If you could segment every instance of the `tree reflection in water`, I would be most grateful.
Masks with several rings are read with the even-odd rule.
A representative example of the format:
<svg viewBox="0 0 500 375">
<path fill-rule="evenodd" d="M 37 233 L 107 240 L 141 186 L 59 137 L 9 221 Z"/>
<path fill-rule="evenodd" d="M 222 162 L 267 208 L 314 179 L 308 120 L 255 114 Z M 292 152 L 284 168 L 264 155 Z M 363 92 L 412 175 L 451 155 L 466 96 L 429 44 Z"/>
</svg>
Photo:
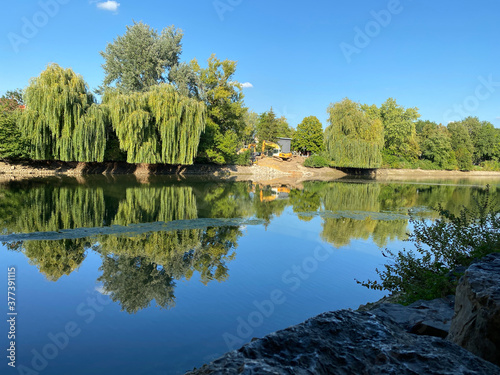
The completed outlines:
<svg viewBox="0 0 500 375">
<path fill-rule="evenodd" d="M 404 216 L 409 209 L 415 209 L 425 216 L 435 219 L 435 213 L 429 209 L 440 203 L 452 212 L 456 212 L 470 201 L 473 188 L 450 184 L 442 185 L 387 183 L 305 182 L 300 188 L 280 185 L 270 186 L 248 182 L 154 180 L 146 185 L 130 179 L 119 184 L 93 177 L 92 181 L 81 184 L 71 179 L 15 182 L 0 186 L 0 213 L 3 234 L 56 231 L 60 230 L 181 220 L 195 220 L 199 218 L 263 218 L 266 227 L 289 207 L 301 221 L 309 221 L 318 215 L 322 221 L 321 238 L 337 247 L 348 245 L 354 239 L 369 239 L 382 248 L 390 241 L 405 239 L 409 220 Z M 175 306 L 175 281 L 189 279 L 196 273 L 204 284 L 214 281 L 226 281 L 229 276 L 229 262 L 235 258 L 239 239 L 243 234 L 238 225 L 199 229 L 190 228 L 134 235 L 99 235 L 94 238 L 28 241 L 5 244 L 9 250 L 20 251 L 50 280 L 55 281 L 77 269 L 84 260 L 87 251 L 99 252 L 102 261 L 100 281 L 105 292 L 127 312 L 134 313 L 151 305 L 153 301 L 163 309 Z M 491 193 L 497 195 L 497 189 L 490 189 Z"/>
</svg>

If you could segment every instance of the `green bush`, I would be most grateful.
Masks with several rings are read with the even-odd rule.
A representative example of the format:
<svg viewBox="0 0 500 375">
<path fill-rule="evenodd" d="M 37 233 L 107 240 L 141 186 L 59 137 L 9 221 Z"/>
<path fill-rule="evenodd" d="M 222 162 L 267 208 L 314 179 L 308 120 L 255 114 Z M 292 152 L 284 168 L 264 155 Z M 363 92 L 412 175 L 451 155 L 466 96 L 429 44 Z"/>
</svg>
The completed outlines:
<svg viewBox="0 0 500 375">
<path fill-rule="evenodd" d="M 500 171 L 500 162 L 493 160 L 489 160 L 481 163 L 482 170 L 489 171 Z"/>
<path fill-rule="evenodd" d="M 409 251 L 404 249 L 395 253 L 386 249 L 383 253 L 387 258 L 392 258 L 393 262 L 385 265 L 383 270 L 376 270 L 381 282 L 369 280 L 365 282 L 355 281 L 366 287 L 378 290 L 386 290 L 398 296 L 399 303 L 408 304 L 420 299 L 431 299 L 453 294 L 461 272 L 475 260 L 490 253 L 500 251 L 500 209 L 492 202 L 488 187 L 482 197 L 475 197 L 475 202 L 472 208 L 463 208 L 458 216 L 438 206 L 439 220 L 429 223 L 410 214 L 410 221 L 414 227 L 414 231 L 410 235 L 408 241 L 414 242 L 416 251 Z"/>
<path fill-rule="evenodd" d="M 23 136 L 18 126 L 17 121 L 20 113 L 16 110 L 11 110 L 5 105 L 0 104 L 0 159 L 22 159 L 30 157 L 27 140 Z"/>
<path fill-rule="evenodd" d="M 235 160 L 235 164 L 238 165 L 243 166 L 247 166 L 252 165 L 251 156 L 251 151 L 249 150 L 246 151 L 236 156 Z"/>
<path fill-rule="evenodd" d="M 329 167 L 330 165 L 328 159 L 323 156 L 319 155 L 312 155 L 305 160 L 304 165 L 306 167 L 318 168 L 325 167 Z"/>
<path fill-rule="evenodd" d="M 400 156 L 394 155 L 390 153 L 386 150 L 384 149 L 382 152 L 382 168 L 395 168 L 393 169 L 400 168 L 409 169 L 413 168 L 413 166 L 412 162 Z"/>
</svg>

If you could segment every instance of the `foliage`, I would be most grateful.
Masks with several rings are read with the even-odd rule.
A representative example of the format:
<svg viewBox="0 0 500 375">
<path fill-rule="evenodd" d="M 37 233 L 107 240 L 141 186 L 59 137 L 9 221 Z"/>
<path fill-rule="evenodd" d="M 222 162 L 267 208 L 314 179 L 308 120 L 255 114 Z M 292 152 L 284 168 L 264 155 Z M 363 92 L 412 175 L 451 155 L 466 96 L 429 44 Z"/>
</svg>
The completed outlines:
<svg viewBox="0 0 500 375">
<path fill-rule="evenodd" d="M 0 102 L 0 159 L 20 159 L 29 157 L 28 146 L 27 142 L 18 126 L 18 120 L 20 113 L 18 109 L 11 110 L 12 107 L 7 103 Z"/>
<path fill-rule="evenodd" d="M 242 134 L 243 140 L 246 145 L 250 144 L 255 142 L 255 138 L 257 134 L 257 126 L 259 115 L 249 109 L 244 116 L 244 123 L 245 125 Z"/>
<path fill-rule="evenodd" d="M 455 154 L 452 149 L 450 135 L 446 127 L 434 123 L 428 122 L 423 127 L 418 135 L 420 147 L 422 153 L 421 157 L 427 159 L 436 164 L 441 169 L 454 169 L 456 166 Z"/>
<path fill-rule="evenodd" d="M 481 165 L 480 165 L 483 170 L 490 171 L 500 171 L 500 163 L 499 161 L 489 160 L 481 163 Z"/>
<path fill-rule="evenodd" d="M 109 115 L 112 125 L 120 144 L 120 148 L 127 153 L 127 162 L 132 163 L 143 163 L 192 164 L 197 152 L 201 133 L 204 129 L 206 108 L 203 102 L 180 95 L 170 84 L 163 84 L 151 88 L 149 91 L 124 94 L 114 90 L 107 90 L 102 102 L 109 111 Z"/>
<path fill-rule="evenodd" d="M 321 122 L 314 116 L 310 116 L 305 118 L 304 118 L 302 122 L 298 125 L 293 138 L 292 143 L 292 147 L 294 150 L 307 151 L 316 154 L 324 150 L 324 141 L 323 128 Z"/>
<path fill-rule="evenodd" d="M 327 158 L 322 155 L 311 155 L 311 156 L 307 158 L 304 162 L 304 166 L 307 167 L 317 168 L 328 167 L 330 166 L 330 163 Z"/>
<path fill-rule="evenodd" d="M 468 129 L 473 148 L 473 164 L 480 164 L 482 161 L 491 160 L 498 155 L 499 147 L 499 138 L 498 133 L 494 127 L 490 122 L 484 121 L 481 122 L 477 117 L 468 117 L 460 122 Z"/>
<path fill-rule="evenodd" d="M 458 216 L 438 205 L 439 219 L 431 223 L 419 218 L 412 214 L 410 220 L 414 227 L 414 231 L 410 234 L 409 241 L 414 242 L 416 251 L 404 250 L 395 253 L 386 249 L 384 255 L 393 259 L 393 263 L 384 265 L 384 270 L 376 270 L 382 281 L 357 282 L 367 287 L 379 290 L 386 290 L 399 296 L 400 302 L 408 304 L 419 299 L 431 299 L 441 297 L 453 293 L 461 271 L 459 267 L 468 266 L 475 259 L 483 257 L 489 253 L 500 251 L 500 211 L 489 195 L 489 188 L 480 197 L 475 199 L 474 205 L 470 208 L 463 207 Z"/>
<path fill-rule="evenodd" d="M 397 104 L 396 99 L 389 98 L 381 106 L 379 110 L 380 118 L 383 124 L 384 132 L 385 149 L 395 155 L 411 159 L 418 158 L 419 152 L 416 136 L 415 122 L 420 116 L 418 113 L 418 108 L 405 108 Z"/>
<path fill-rule="evenodd" d="M 16 89 L 14 90 L 9 90 L 4 94 L 0 100 L 4 100 L 5 99 L 9 100 L 14 101 L 17 106 L 22 105 L 24 105 L 23 93 L 23 89 Z"/>
<path fill-rule="evenodd" d="M 362 111 L 359 104 L 345 98 L 343 101 L 330 105 L 328 109 L 330 125 L 325 129 L 325 144 L 326 150 L 334 166 L 340 167 L 363 168 L 378 168 L 381 163 L 381 151 L 383 144 L 383 136 L 382 125 L 380 120 L 372 118 Z"/>
<path fill-rule="evenodd" d="M 194 70 L 199 72 L 204 94 L 204 98 L 207 108 L 206 127 L 201 137 L 198 155 L 200 159 L 218 164 L 231 163 L 236 156 L 236 152 L 239 147 L 245 125 L 244 117 L 246 112 L 243 101 L 243 95 L 241 85 L 233 79 L 236 69 L 236 62 L 228 60 L 221 61 L 213 55 L 208 59 L 208 68 L 201 68 L 196 64 Z"/>
<path fill-rule="evenodd" d="M 103 161 L 106 143 L 105 115 L 100 108 L 94 104 L 94 99 L 82 77 L 76 74 L 70 69 L 64 69 L 56 64 L 51 64 L 37 78 L 33 78 L 25 91 L 26 108 L 23 112 L 19 122 L 22 133 L 29 143 L 30 152 L 34 159 L 45 160 L 55 159 L 65 161 Z"/>
<path fill-rule="evenodd" d="M 258 119 L 257 128 L 257 136 L 260 143 L 263 141 L 276 142 L 278 137 L 291 138 L 293 135 L 293 129 L 289 125 L 285 117 L 278 118 L 271 107 L 269 111 L 261 114 Z"/>
<path fill-rule="evenodd" d="M 245 166 L 247 166 L 252 165 L 251 156 L 251 150 L 247 150 L 237 155 L 235 162 L 236 165 Z"/>
<path fill-rule="evenodd" d="M 103 65 L 105 76 L 103 84 L 104 88 L 108 87 L 113 84 L 118 88 L 126 92 L 144 91 L 160 83 L 170 81 L 166 75 L 178 63 L 182 48 L 181 43 L 183 35 L 182 31 L 171 26 L 163 29 L 160 33 L 141 22 L 135 22 L 132 26 L 127 26 L 127 32 L 122 36 L 118 36 L 113 42 L 107 45 L 105 51 L 99 52 L 105 61 Z"/>
<path fill-rule="evenodd" d="M 451 146 L 454 152 L 457 161 L 457 165 L 460 170 L 472 170 L 472 165 L 474 148 L 470 136 L 470 134 L 465 124 L 461 122 L 453 122 L 448 125 L 448 130 L 450 134 Z"/>
</svg>

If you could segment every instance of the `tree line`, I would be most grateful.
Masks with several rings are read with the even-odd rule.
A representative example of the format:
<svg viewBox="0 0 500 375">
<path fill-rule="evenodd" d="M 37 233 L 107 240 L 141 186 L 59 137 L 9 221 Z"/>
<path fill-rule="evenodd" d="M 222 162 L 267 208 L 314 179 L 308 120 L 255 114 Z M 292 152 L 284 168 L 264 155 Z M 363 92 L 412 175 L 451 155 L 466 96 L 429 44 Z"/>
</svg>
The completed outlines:
<svg viewBox="0 0 500 375">
<path fill-rule="evenodd" d="M 421 120 L 417 108 L 405 108 L 397 103 L 395 99 L 389 98 L 380 106 L 356 103 L 346 97 L 341 101 L 330 105 L 328 109 L 328 125 L 324 133 L 324 151 L 310 161 L 311 166 L 321 166 L 326 165 L 350 168 L 410 168 L 460 170 L 470 170 L 478 168 L 489 170 L 500 170 L 500 130 L 487 121 L 481 121 L 476 117 L 468 117 L 462 120 L 444 125 L 427 120 Z"/>
<path fill-rule="evenodd" d="M 278 137 L 292 138 L 292 150 L 313 154 L 305 165 L 357 168 L 376 168 L 383 167 L 469 170 L 480 166 L 486 169 L 500 169 L 500 133 L 491 123 L 472 117 L 445 125 L 421 120 L 417 108 L 404 108 L 390 98 L 380 106 L 356 103 L 347 98 L 328 107 L 329 118 L 326 130 L 315 116 L 306 117 L 294 130 L 284 116 L 278 117 L 273 110 L 258 114 L 245 107 L 242 85 L 235 80 L 236 61 L 222 60 L 213 55 L 207 61 L 207 67 L 201 67 L 196 59 L 189 62 L 181 61 L 183 32 L 171 26 L 159 32 L 141 22 L 135 22 L 102 51 L 104 76 L 101 86 L 92 92 L 82 76 L 52 63 L 23 90 L 8 91 L 0 100 L 0 158 L 94 162 L 111 161 L 125 161 L 132 163 L 191 164 L 195 162 L 223 164 L 250 164 L 250 151 L 239 153 L 243 146 L 264 141 L 275 142 Z"/>
</svg>

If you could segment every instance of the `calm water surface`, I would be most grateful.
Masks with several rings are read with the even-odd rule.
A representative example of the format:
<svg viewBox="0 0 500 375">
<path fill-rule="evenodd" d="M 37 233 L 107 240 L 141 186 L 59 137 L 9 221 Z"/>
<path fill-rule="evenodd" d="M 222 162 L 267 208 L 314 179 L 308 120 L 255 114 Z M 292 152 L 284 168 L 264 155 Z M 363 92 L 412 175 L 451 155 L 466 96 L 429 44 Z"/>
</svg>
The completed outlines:
<svg viewBox="0 0 500 375">
<path fill-rule="evenodd" d="M 491 192 L 496 195 L 500 184 L 496 181 L 479 180 L 381 183 L 359 180 L 328 182 L 308 182 L 294 186 L 281 185 L 265 186 L 248 182 L 222 182 L 197 179 L 114 177 L 91 176 L 83 178 L 44 179 L 0 185 L 0 254 L 1 300 L 7 313 L 7 267 L 16 267 L 16 369 L 9 368 L 5 356 L 0 365 L 4 374 L 16 373 L 65 374 L 181 374 L 253 339 L 300 322 L 325 311 L 357 307 L 361 304 L 379 299 L 384 293 L 368 290 L 356 284 L 354 279 L 377 278 L 374 269 L 386 262 L 379 249 L 410 247 L 404 240 L 409 227 L 408 210 L 430 219 L 437 215 L 430 209 L 439 203 L 456 212 L 462 204 L 468 205 L 488 182 L 492 187 Z M 6 319 L 2 319 L 2 348 L 8 347 Z"/>
</svg>

